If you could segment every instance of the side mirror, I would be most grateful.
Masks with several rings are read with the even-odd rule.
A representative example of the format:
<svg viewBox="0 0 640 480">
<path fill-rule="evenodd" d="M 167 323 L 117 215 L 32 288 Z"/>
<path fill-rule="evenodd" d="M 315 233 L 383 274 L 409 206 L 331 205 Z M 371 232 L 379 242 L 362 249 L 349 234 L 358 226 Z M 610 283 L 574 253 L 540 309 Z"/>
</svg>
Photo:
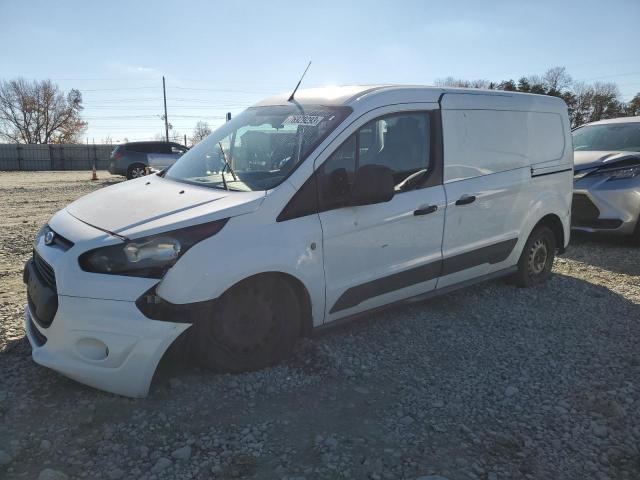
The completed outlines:
<svg viewBox="0 0 640 480">
<path fill-rule="evenodd" d="M 379 165 L 364 165 L 358 169 L 352 190 L 351 198 L 353 206 L 367 205 L 387 202 L 391 200 L 395 193 L 395 184 L 392 170 L 387 167 Z"/>
</svg>

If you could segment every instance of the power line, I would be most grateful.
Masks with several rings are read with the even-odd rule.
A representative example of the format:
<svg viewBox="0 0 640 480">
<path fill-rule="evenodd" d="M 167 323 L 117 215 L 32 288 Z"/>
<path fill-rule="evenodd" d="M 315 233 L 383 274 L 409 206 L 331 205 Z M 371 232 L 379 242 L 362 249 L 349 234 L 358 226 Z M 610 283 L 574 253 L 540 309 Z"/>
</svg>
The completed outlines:
<svg viewBox="0 0 640 480">
<path fill-rule="evenodd" d="M 636 71 L 638 72 L 633 72 L 616 74 L 612 74 L 594 77 L 588 78 L 579 79 L 576 81 L 588 81 L 607 78 L 611 78 L 625 76 L 640 75 L 640 71 Z"/>
<path fill-rule="evenodd" d="M 87 89 L 77 89 L 81 92 L 89 92 L 110 91 L 116 91 L 133 90 L 152 89 L 156 89 L 159 87 L 155 86 L 144 86 L 140 87 L 131 87 L 109 88 Z"/>
</svg>

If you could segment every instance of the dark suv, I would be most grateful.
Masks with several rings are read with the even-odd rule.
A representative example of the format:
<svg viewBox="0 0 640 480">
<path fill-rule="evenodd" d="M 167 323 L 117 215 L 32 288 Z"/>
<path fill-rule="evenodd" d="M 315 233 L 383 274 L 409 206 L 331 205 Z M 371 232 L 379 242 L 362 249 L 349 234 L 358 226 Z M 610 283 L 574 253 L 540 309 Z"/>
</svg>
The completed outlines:
<svg viewBox="0 0 640 480">
<path fill-rule="evenodd" d="M 153 170 L 161 170 L 171 165 L 184 153 L 189 149 L 185 146 L 172 142 L 150 141 L 148 142 L 131 142 L 119 145 L 113 150 L 110 157 L 109 172 L 113 174 L 126 176 L 127 179 L 137 178 L 145 175 L 148 167 Z"/>
</svg>

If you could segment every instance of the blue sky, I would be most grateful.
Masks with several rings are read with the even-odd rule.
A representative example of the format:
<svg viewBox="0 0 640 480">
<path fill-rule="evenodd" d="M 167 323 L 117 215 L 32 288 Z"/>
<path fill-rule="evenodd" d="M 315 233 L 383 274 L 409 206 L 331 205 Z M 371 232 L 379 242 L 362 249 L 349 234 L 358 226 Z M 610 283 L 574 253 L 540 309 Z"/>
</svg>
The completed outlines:
<svg viewBox="0 0 640 480">
<path fill-rule="evenodd" d="M 166 75 L 169 117 L 176 133 L 189 135 L 198 119 L 207 120 L 211 126 L 221 123 L 225 111 L 236 113 L 264 96 L 292 89 L 309 59 L 313 61 L 303 86 L 381 82 L 429 84 L 446 76 L 498 80 L 543 73 L 548 67 L 563 65 L 576 80 L 617 82 L 626 101 L 640 90 L 640 56 L 637 38 L 640 15 L 640 0 L 578 1 L 422 1 L 416 0 L 372 1 L 191 1 L 66 1 L 0 0 L 0 78 L 50 78 L 65 89 L 78 88 L 83 93 L 89 140 L 98 142 L 109 135 L 114 140 L 150 139 L 163 131 L 161 77 Z"/>
</svg>

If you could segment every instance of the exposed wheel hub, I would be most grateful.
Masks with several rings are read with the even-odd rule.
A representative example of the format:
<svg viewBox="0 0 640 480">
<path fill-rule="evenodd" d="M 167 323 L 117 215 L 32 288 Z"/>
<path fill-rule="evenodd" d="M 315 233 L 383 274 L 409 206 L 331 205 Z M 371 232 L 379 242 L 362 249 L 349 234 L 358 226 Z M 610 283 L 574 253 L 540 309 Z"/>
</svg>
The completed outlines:
<svg viewBox="0 0 640 480">
<path fill-rule="evenodd" d="M 548 257 L 548 248 L 546 242 L 541 239 L 537 239 L 534 243 L 529 254 L 528 264 L 529 270 L 531 273 L 536 275 L 542 273 L 545 269 Z"/>
<path fill-rule="evenodd" d="M 145 169 L 141 167 L 134 167 L 131 172 L 131 177 L 134 178 L 139 178 L 145 176 Z"/>
</svg>

